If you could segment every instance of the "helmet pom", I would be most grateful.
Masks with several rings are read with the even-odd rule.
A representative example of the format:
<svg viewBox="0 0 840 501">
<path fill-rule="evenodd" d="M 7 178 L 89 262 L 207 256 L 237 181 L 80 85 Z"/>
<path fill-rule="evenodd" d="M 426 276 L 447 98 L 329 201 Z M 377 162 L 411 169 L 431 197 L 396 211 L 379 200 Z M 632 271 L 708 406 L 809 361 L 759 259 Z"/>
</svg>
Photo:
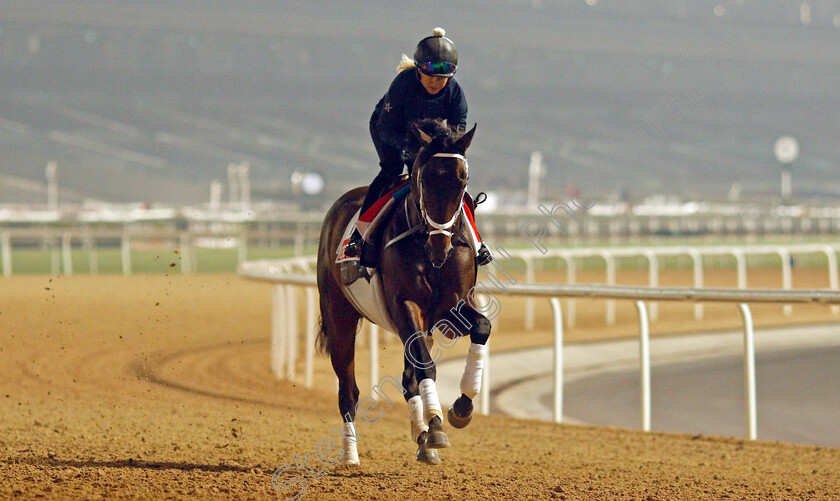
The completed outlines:
<svg viewBox="0 0 840 501">
<path fill-rule="evenodd" d="M 446 33 L 444 29 L 440 27 L 435 27 L 437 28 L 434 28 L 432 36 L 439 37 L 444 37 Z"/>
</svg>

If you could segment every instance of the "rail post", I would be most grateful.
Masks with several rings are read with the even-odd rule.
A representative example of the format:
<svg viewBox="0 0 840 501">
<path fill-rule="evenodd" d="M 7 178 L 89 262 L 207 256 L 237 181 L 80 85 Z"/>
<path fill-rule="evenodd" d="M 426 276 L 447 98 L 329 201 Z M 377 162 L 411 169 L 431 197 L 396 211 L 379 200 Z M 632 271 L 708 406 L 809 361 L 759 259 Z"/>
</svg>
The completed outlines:
<svg viewBox="0 0 840 501">
<path fill-rule="evenodd" d="M 738 288 L 743 289 L 747 288 L 747 266 L 746 257 L 743 251 L 738 248 L 734 248 L 730 252 L 736 260 L 738 283 Z"/>
<path fill-rule="evenodd" d="M 284 374 L 284 369 L 286 342 L 284 333 L 286 309 L 285 302 L 285 285 L 277 284 L 272 287 L 271 347 L 271 368 L 274 375 L 279 378 L 282 378 Z"/>
<path fill-rule="evenodd" d="M 181 258 L 181 270 L 182 274 L 190 274 L 192 270 L 192 263 L 190 247 L 190 241 L 189 234 L 183 232 L 179 237 L 179 251 Z"/>
<path fill-rule="evenodd" d="M 638 314 L 639 323 L 640 341 L 639 345 L 640 353 L 640 400 L 642 429 L 647 432 L 651 430 L 651 380 L 649 326 L 647 310 L 643 301 L 637 300 L 635 303 Z"/>
<path fill-rule="evenodd" d="M 746 303 L 739 303 L 739 311 L 743 322 L 744 362 L 744 378 L 746 401 L 746 415 L 747 435 L 749 440 L 755 440 L 757 436 L 756 386 L 755 367 L 754 333 L 752 316 L 749 307 Z"/>
<path fill-rule="evenodd" d="M 490 340 L 488 339 L 486 343 L 486 350 L 484 362 L 484 366 L 482 376 L 482 380 L 480 392 L 480 402 L 479 406 L 481 415 L 489 415 L 490 409 Z M 481 304 L 485 304 L 488 302 L 488 298 L 483 294 L 476 294 L 476 300 Z"/>
<path fill-rule="evenodd" d="M 83 247 L 88 254 L 89 266 L 89 272 L 92 276 L 98 274 L 98 261 L 96 244 L 94 238 L 88 234 L 84 237 L 83 242 Z"/>
<path fill-rule="evenodd" d="M 72 275 L 73 273 L 72 251 L 71 246 L 71 235 L 68 233 L 64 233 L 62 236 L 62 240 L 61 249 L 63 269 L 65 275 Z"/>
<path fill-rule="evenodd" d="M 828 263 L 829 286 L 832 290 L 836 290 L 840 289 L 840 284 L 838 284 L 838 262 L 837 255 L 834 248 L 830 246 L 824 246 L 823 251 L 826 255 Z M 832 313 L 836 315 L 840 312 L 840 306 L 836 305 L 832 305 L 831 308 Z"/>
<path fill-rule="evenodd" d="M 535 325 L 535 305 L 534 298 L 529 297 L 524 300 L 526 301 L 525 308 L 525 326 L 526 330 L 533 330 Z M 535 265 L 533 257 L 529 255 L 524 256 L 524 261 L 526 272 L 526 279 L 527 283 L 535 283 Z"/>
<path fill-rule="evenodd" d="M 0 254 L 2 254 L 2 269 L 4 277 L 8 277 L 12 276 L 12 265 L 11 242 L 10 236 L 8 232 L 3 232 L 0 236 L 0 247 L 2 247 Z"/>
<path fill-rule="evenodd" d="M 369 342 L 370 358 L 369 362 L 370 366 L 370 387 L 372 388 L 376 386 L 379 379 L 378 377 L 379 361 L 379 339 L 380 327 L 372 322 L 369 322 Z M 378 399 L 379 395 L 376 391 L 372 391 L 371 396 L 374 401 Z"/>
<path fill-rule="evenodd" d="M 572 284 L 576 283 L 576 265 L 574 256 L 569 252 L 561 252 L 561 256 L 565 259 L 567 266 L 567 283 Z M 576 323 L 576 300 L 570 297 L 567 301 L 566 324 L 570 327 L 575 327 Z"/>
<path fill-rule="evenodd" d="M 781 260 L 782 276 L 782 288 L 785 290 L 792 290 L 792 277 L 791 254 L 785 247 L 778 247 L 775 252 L 779 255 Z M 783 311 L 785 316 L 791 316 L 793 313 L 793 309 L 792 305 L 788 303 L 783 305 Z"/>
<path fill-rule="evenodd" d="M 367 327 L 365 326 L 371 323 L 367 319 L 363 318 L 360 320 L 361 324 L 358 328 L 357 334 L 355 340 L 355 345 L 357 349 L 364 348 L 368 347 L 368 337 L 362 335 L 358 335 Z"/>
<path fill-rule="evenodd" d="M 606 263 L 606 279 L 607 285 L 614 286 L 616 281 L 616 271 L 615 258 L 611 252 L 605 250 L 599 252 L 599 253 Z M 613 298 L 606 301 L 606 314 L 605 316 L 606 324 L 611 326 L 616 324 L 616 302 Z"/>
<path fill-rule="evenodd" d="M 287 349 L 286 353 L 287 357 L 286 366 L 286 371 L 287 379 L 291 381 L 295 379 L 296 375 L 296 363 L 298 339 L 298 322 L 297 299 L 297 291 L 294 285 L 286 285 L 285 297 L 286 309 L 286 318 L 287 328 L 286 333 Z"/>
<path fill-rule="evenodd" d="M 51 272 L 54 276 L 60 274 L 60 258 L 57 240 L 54 236 L 50 238 L 51 262 Z"/>
<path fill-rule="evenodd" d="M 555 423 L 561 423 L 563 415 L 563 327 L 562 312 L 559 298 L 553 296 L 550 300 L 553 313 L 554 325 L 554 346 L 553 369 L 553 419 Z"/>
<path fill-rule="evenodd" d="M 489 415 L 490 411 L 490 340 L 488 339 L 486 343 L 485 342 L 487 351 L 485 355 L 484 366 L 482 377 L 481 396 L 480 408 L 483 415 Z"/>
<path fill-rule="evenodd" d="M 121 241 L 121 260 L 122 272 L 124 276 L 130 276 L 132 273 L 131 259 L 130 246 L 130 237 L 127 232 L 122 234 Z"/>
<path fill-rule="evenodd" d="M 688 253 L 691 257 L 693 261 L 694 286 L 697 288 L 703 287 L 704 278 L 703 269 L 703 258 L 699 251 L 695 249 L 689 249 Z M 704 305 L 698 301 L 694 306 L 694 315 L 696 320 L 701 320 L 704 315 Z"/>
<path fill-rule="evenodd" d="M 648 261 L 649 273 L 649 287 L 658 287 L 659 283 L 659 274 L 658 259 L 656 255 L 653 251 L 648 249 L 643 252 Z M 658 318 L 658 303 L 654 301 L 651 301 L 649 310 L 650 314 L 650 321 L 655 322 Z"/>
<path fill-rule="evenodd" d="M 306 301 L 306 328 L 305 337 L 306 341 L 305 352 L 305 363 L 304 386 L 311 389 L 313 385 L 315 340 L 316 336 L 318 311 L 316 303 L 316 289 L 313 287 L 305 287 Z"/>
</svg>

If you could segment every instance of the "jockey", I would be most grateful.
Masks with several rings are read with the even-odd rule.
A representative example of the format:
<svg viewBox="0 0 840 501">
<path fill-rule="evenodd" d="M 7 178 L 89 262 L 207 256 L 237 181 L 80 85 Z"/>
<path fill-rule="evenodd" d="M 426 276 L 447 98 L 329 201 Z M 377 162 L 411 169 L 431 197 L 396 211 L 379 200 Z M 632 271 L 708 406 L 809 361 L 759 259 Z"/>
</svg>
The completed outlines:
<svg viewBox="0 0 840 501">
<path fill-rule="evenodd" d="M 409 124 L 422 119 L 445 119 L 450 126 L 460 131 L 465 131 L 467 122 L 467 102 L 459 84 L 453 77 L 457 69 L 458 55 L 454 43 L 445 34 L 443 28 L 435 28 L 432 36 L 425 38 L 418 43 L 412 61 L 404 53 L 397 69 L 399 73 L 392 83 L 388 91 L 378 103 L 371 117 L 369 126 L 372 139 L 380 161 L 381 170 L 370 185 L 359 213 L 364 215 L 377 201 L 385 187 L 402 174 L 405 163 L 410 173 L 418 148 L 409 137 Z M 345 256 L 364 258 L 364 239 L 357 226 L 345 248 Z M 475 227 L 472 215 L 466 219 L 480 246 L 477 252 L 476 262 L 479 266 L 489 263 L 493 258 L 492 253 L 481 240 Z M 471 199 L 467 196 L 470 201 L 466 206 L 470 212 L 474 206 Z M 362 263 L 367 266 L 373 263 Z"/>
</svg>

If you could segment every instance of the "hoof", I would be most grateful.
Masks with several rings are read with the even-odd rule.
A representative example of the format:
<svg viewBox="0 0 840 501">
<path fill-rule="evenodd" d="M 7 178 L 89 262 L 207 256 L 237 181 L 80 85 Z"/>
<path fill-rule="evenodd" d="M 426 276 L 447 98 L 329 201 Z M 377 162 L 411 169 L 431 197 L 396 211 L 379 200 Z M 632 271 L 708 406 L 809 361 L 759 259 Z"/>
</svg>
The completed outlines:
<svg viewBox="0 0 840 501">
<path fill-rule="evenodd" d="M 428 448 L 424 440 L 420 445 L 416 453 L 416 460 L 423 463 L 434 465 L 439 465 L 441 462 L 441 460 L 437 450 Z"/>
<path fill-rule="evenodd" d="M 445 432 L 441 431 L 434 432 L 430 432 L 427 442 L 427 447 L 431 449 L 440 449 L 450 447 L 451 445 Z"/>
<path fill-rule="evenodd" d="M 449 424 L 456 428 L 461 429 L 467 426 L 471 421 L 473 408 L 472 401 L 464 395 L 461 395 L 449 409 L 447 415 Z"/>
<path fill-rule="evenodd" d="M 442 420 L 438 417 L 434 417 L 429 423 L 429 429 L 426 436 L 426 446 L 430 449 L 440 449 L 450 447 L 451 445 L 446 434 L 442 428 Z"/>
<path fill-rule="evenodd" d="M 460 429 L 464 428 L 471 422 L 472 416 L 471 414 L 465 417 L 458 416 L 455 411 L 454 405 L 449 408 L 448 413 L 448 423 L 455 428 Z"/>
</svg>

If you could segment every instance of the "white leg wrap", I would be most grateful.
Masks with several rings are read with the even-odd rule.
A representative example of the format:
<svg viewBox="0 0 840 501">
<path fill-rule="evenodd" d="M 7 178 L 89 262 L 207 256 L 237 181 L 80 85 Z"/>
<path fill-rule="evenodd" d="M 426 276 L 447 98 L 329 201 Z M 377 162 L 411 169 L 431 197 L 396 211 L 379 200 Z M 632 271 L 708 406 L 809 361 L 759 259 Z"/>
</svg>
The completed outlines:
<svg viewBox="0 0 840 501">
<path fill-rule="evenodd" d="M 359 460 L 356 443 L 357 443 L 357 437 L 354 423 L 350 422 L 345 422 L 344 425 L 343 454 L 341 463 L 346 464 L 359 464 Z"/>
<path fill-rule="evenodd" d="M 428 427 L 424 420 L 423 411 L 423 403 L 421 397 L 419 395 L 409 398 L 408 403 L 409 415 L 411 427 L 411 440 L 416 443 L 419 436 L 423 431 L 428 431 Z"/>
<path fill-rule="evenodd" d="M 475 398 L 481 389 L 481 385 L 486 356 L 488 351 L 486 345 L 482 345 L 471 343 L 466 359 L 465 369 L 460 384 L 460 388 L 462 393 L 471 399 Z"/>
<path fill-rule="evenodd" d="M 443 419 L 442 409 L 436 389 L 435 381 L 430 378 L 426 378 L 421 381 L 419 385 L 422 401 L 425 421 L 429 422 L 432 418 L 436 416 Z"/>
</svg>

